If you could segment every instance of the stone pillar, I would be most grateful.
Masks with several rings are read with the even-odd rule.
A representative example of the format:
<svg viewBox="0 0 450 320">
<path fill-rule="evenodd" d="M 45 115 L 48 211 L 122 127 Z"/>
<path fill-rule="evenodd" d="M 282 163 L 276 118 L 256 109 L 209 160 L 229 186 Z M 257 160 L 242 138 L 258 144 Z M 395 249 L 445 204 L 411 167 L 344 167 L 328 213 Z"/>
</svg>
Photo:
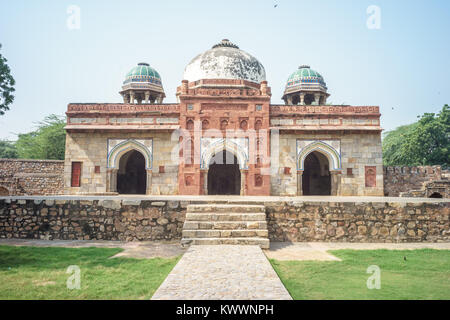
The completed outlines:
<svg viewBox="0 0 450 320">
<path fill-rule="evenodd" d="M 158 104 L 162 104 L 163 100 L 163 94 L 159 94 L 157 98 L 157 102 Z"/>
<path fill-rule="evenodd" d="M 304 101 L 305 93 L 300 93 L 300 105 L 304 105 L 306 103 Z"/>
<path fill-rule="evenodd" d="M 150 169 L 146 169 L 146 194 L 148 195 L 152 194 L 152 170 Z"/>
<path fill-rule="evenodd" d="M 117 192 L 117 177 L 118 169 L 113 168 L 111 169 L 107 169 L 107 182 L 106 186 L 107 192 Z"/>
<path fill-rule="evenodd" d="M 151 92 L 147 91 L 145 93 L 145 99 L 144 103 L 149 103 L 150 93 Z"/>
<path fill-rule="evenodd" d="M 297 196 L 302 196 L 303 194 L 302 184 L 303 170 L 299 170 L 298 172 L 297 170 Z"/>
<path fill-rule="evenodd" d="M 292 96 L 288 95 L 290 96 L 287 96 L 287 103 L 288 105 L 292 105 L 293 104 L 292 100 Z"/>
<path fill-rule="evenodd" d="M 204 195 L 208 195 L 208 171 L 207 169 L 205 170 L 201 170 L 201 172 L 203 176 L 203 193 Z"/>
<path fill-rule="evenodd" d="M 312 104 L 316 105 L 319 105 L 320 94 L 314 94 L 314 103 Z"/>
<path fill-rule="evenodd" d="M 134 96 L 134 92 L 132 91 L 129 92 L 130 96 L 130 100 L 129 103 L 132 104 L 136 103 L 135 102 L 134 100 L 135 100 Z"/>
<path fill-rule="evenodd" d="M 336 196 L 339 195 L 340 189 L 341 176 L 341 172 L 337 171 L 332 171 L 330 172 L 331 176 L 331 194 L 332 196 Z"/>
<path fill-rule="evenodd" d="M 125 93 L 122 94 L 123 99 L 123 103 L 125 104 L 129 103 L 128 100 L 129 102 L 128 95 Z"/>
<path fill-rule="evenodd" d="M 240 195 L 244 195 L 246 194 L 245 190 L 246 182 L 247 178 L 248 170 L 241 169 L 240 171 L 241 175 L 241 180 Z"/>
</svg>

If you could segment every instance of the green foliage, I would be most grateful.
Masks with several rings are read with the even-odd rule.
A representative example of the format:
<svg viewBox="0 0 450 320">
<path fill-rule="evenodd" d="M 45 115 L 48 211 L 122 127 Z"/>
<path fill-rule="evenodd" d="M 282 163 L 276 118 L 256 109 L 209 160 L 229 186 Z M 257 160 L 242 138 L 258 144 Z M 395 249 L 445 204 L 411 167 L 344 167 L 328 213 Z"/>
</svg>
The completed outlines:
<svg viewBox="0 0 450 320">
<path fill-rule="evenodd" d="M 450 284 L 449 280 L 450 268 L 450 250 L 419 249 L 421 250 L 343 250 L 329 251 L 334 255 L 338 257 L 343 261 L 287 261 L 269 260 L 286 288 L 294 299 L 342 299 L 346 300 L 363 299 L 416 299 L 420 300 L 431 299 L 450 299 Z M 367 289 L 367 280 L 372 274 L 367 274 L 367 268 L 372 265 L 377 265 L 381 271 L 381 289 Z"/>
<path fill-rule="evenodd" d="M 63 117 L 52 114 L 44 119 L 44 121 L 39 122 L 37 130 L 27 133 L 18 135 L 18 139 L 15 145 L 17 149 L 18 157 L 26 159 L 48 159 L 63 160 L 65 152 L 65 133 L 64 129 L 65 123 L 65 118 Z"/>
<path fill-rule="evenodd" d="M 149 299 L 167 276 L 178 261 L 178 258 L 165 259 L 161 258 L 144 259 L 122 258 L 110 258 L 116 254 L 124 250 L 119 248 L 72 248 L 0 246 L 0 300 L 15 299 L 144 299 Z M 80 266 L 81 274 L 80 290 L 69 290 L 66 285 L 68 278 L 72 275 L 65 272 L 70 265 Z"/>
<path fill-rule="evenodd" d="M 391 131 L 385 132 L 382 143 L 383 145 L 383 157 L 384 165 L 408 165 L 404 159 L 401 147 L 405 141 L 406 137 L 417 127 L 418 123 L 413 123 L 413 124 L 401 126 Z"/>
<path fill-rule="evenodd" d="M 446 104 L 438 115 L 431 113 L 426 113 L 419 117 L 419 121 L 413 124 L 399 127 L 392 131 L 386 133 L 383 140 L 383 153 L 384 165 L 440 165 L 447 167 L 450 161 L 450 107 Z"/>
<path fill-rule="evenodd" d="M 16 90 L 14 89 L 15 81 L 13 77 L 12 77 L 10 69 L 6 62 L 8 61 L 0 53 L 0 115 L 4 115 L 5 111 L 9 110 L 9 105 L 13 102 L 14 98 L 13 93 Z M 1 43 L 0 48 L 1 50 Z"/>
<path fill-rule="evenodd" d="M 6 140 L 0 140 L 0 158 L 7 158 L 11 159 L 19 157 L 18 156 L 17 150 L 14 143 Z"/>
</svg>

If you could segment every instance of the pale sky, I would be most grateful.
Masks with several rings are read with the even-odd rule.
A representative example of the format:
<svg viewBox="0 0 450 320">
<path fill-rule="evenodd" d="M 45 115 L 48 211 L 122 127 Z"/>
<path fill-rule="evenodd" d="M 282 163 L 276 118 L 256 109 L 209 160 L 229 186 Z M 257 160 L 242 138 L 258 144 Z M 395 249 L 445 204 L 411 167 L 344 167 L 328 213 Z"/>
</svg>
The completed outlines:
<svg viewBox="0 0 450 320">
<path fill-rule="evenodd" d="M 382 115 L 382 127 L 387 130 L 416 121 L 418 115 L 428 112 L 437 112 L 450 100 L 449 79 L 450 64 L 449 59 L 450 1 L 358 0 L 319 0 L 315 1 L 287 0 L 165 1 L 35 0 L 0 1 L 0 32 L 1 54 L 6 57 L 16 82 L 15 100 L 8 112 L 0 118 L 0 139 L 16 139 L 16 134 L 33 130 L 36 122 L 53 113 L 63 115 L 70 102 L 121 102 L 120 89 L 126 73 L 139 62 L 147 62 L 160 73 L 166 94 L 165 103 L 175 102 L 176 87 L 181 83 L 184 68 L 192 58 L 226 38 L 254 56 L 264 65 L 269 83 L 272 89 L 272 104 L 282 103 L 281 98 L 287 78 L 299 65 L 306 64 L 323 75 L 331 95 L 328 101 L 336 104 L 367 105 L 380 105 Z M 68 16 L 67 9 L 71 4 L 80 7 L 80 29 L 70 30 L 67 25 Z M 380 8 L 380 29 L 369 29 L 367 8 L 374 4 Z"/>
</svg>

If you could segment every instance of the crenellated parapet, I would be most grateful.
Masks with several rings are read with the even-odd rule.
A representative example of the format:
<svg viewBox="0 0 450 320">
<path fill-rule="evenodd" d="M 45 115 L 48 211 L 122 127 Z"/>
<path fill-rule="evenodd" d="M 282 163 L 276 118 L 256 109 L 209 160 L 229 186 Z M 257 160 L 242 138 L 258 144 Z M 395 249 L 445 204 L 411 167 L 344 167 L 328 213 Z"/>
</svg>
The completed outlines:
<svg viewBox="0 0 450 320">
<path fill-rule="evenodd" d="M 320 106 L 308 106 L 270 105 L 270 124 L 272 129 L 316 131 L 350 130 L 369 131 L 381 131 L 380 122 L 380 114 L 378 106 L 334 106 L 330 105 Z"/>
<path fill-rule="evenodd" d="M 69 131 L 78 130 L 172 130 L 179 128 L 179 104 L 82 104 L 69 104 L 67 113 L 67 124 L 65 129 Z"/>
</svg>

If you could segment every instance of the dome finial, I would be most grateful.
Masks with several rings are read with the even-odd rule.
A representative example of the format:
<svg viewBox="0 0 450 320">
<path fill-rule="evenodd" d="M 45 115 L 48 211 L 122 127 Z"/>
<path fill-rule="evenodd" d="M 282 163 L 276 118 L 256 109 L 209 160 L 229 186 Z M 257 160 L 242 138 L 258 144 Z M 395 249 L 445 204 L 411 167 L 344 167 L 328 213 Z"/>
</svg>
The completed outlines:
<svg viewBox="0 0 450 320">
<path fill-rule="evenodd" d="M 300 69 L 304 69 L 302 68 L 310 69 L 310 66 L 308 65 L 301 65 L 297 68 Z"/>
<path fill-rule="evenodd" d="M 239 49 L 239 47 L 227 39 L 223 39 L 221 42 L 213 46 L 212 49 L 223 47 L 229 47 L 237 49 Z"/>
</svg>

